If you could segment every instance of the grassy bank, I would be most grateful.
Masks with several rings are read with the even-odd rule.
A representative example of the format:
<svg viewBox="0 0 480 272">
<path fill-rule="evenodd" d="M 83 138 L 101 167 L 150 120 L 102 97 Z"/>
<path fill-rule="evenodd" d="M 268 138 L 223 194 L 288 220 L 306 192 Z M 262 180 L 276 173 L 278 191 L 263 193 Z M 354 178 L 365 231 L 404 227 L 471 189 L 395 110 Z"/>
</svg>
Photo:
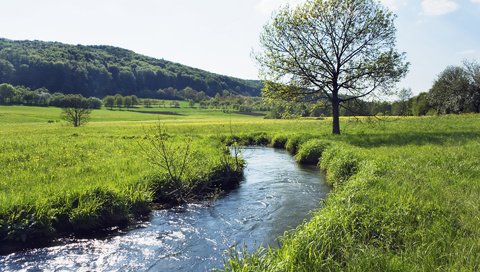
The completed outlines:
<svg viewBox="0 0 480 272">
<path fill-rule="evenodd" d="M 177 133 L 174 128 L 164 130 L 167 153 L 163 154 L 153 146 L 159 143 L 159 133 L 156 129 L 157 122 L 117 122 L 101 120 L 85 127 L 74 128 L 61 123 L 49 123 L 41 120 L 48 120 L 55 108 L 24 107 L 26 111 L 19 111 L 19 107 L 1 107 L 2 123 L 0 134 L 0 251 L 6 252 L 19 247 L 43 244 L 58 236 L 72 234 L 83 235 L 113 227 L 124 226 L 149 213 L 152 207 L 177 205 L 189 201 L 196 201 L 234 186 L 241 180 L 242 161 L 231 157 L 223 144 L 213 137 L 189 133 Z M 163 167 L 162 156 L 166 156 L 170 163 L 169 168 Z M 20 117 L 25 122 L 17 122 Z M 19 112 L 28 115 L 22 117 Z"/>
<path fill-rule="evenodd" d="M 218 184 L 224 155 L 220 142 L 263 145 L 287 148 L 301 163 L 318 164 L 326 171 L 328 180 L 334 185 L 334 190 L 322 204 L 323 208 L 313 213 L 312 219 L 284 237 L 283 246 L 277 249 L 268 249 L 228 260 L 226 270 L 244 271 L 395 270 L 457 270 L 474 271 L 479 269 L 480 235 L 480 216 L 478 196 L 480 192 L 480 116 L 473 115 L 415 118 L 388 118 L 382 121 L 366 118 L 342 118 L 343 135 L 336 137 L 330 136 L 331 120 L 266 120 L 260 117 L 235 115 L 218 112 L 207 117 L 200 117 L 192 110 L 190 114 L 169 116 L 127 112 L 94 111 L 91 124 L 75 129 L 60 122 L 52 123 L 46 122 L 60 113 L 52 113 L 50 108 L 30 108 L 30 116 L 19 116 L 21 111 L 15 107 L 0 107 L 0 204 L 2 231 L 23 239 L 55 228 L 57 222 L 83 222 L 98 224 L 105 218 L 110 222 L 122 222 L 145 210 L 146 204 L 170 194 L 157 167 L 151 164 L 140 146 L 149 142 L 149 129 L 161 119 L 174 143 L 181 143 L 190 136 L 200 152 L 194 157 L 209 158 L 209 162 L 193 168 L 205 170 L 199 175 Z M 186 184 L 198 184 L 193 174 Z M 89 211 L 95 211 L 100 217 L 89 217 Z M 117 219 L 117 214 L 129 214 Z"/>
<path fill-rule="evenodd" d="M 478 197 L 480 190 L 480 116 L 470 115 L 408 120 L 410 128 L 401 130 L 406 120 L 383 124 L 382 133 L 366 128 L 363 132 L 334 138 L 299 134 L 284 137 L 285 147 L 297 154 L 297 160 L 312 163 L 319 159 L 319 166 L 326 172 L 328 181 L 334 185 L 334 191 L 322 204 L 323 208 L 314 213 L 312 219 L 284 236 L 279 249 L 259 249 L 257 253 L 241 255 L 235 254 L 227 261 L 225 271 L 323 271 L 327 270 L 370 271 L 429 271 L 438 270 L 477 271 L 480 267 L 480 204 Z M 283 138 L 277 135 L 274 139 Z"/>
</svg>

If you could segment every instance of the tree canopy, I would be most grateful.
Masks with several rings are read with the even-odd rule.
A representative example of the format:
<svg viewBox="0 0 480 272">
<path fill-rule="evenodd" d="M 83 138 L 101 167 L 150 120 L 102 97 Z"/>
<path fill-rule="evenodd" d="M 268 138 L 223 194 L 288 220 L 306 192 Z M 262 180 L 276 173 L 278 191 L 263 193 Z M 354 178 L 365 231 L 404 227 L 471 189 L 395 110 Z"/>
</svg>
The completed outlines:
<svg viewBox="0 0 480 272">
<path fill-rule="evenodd" d="M 62 118 L 66 121 L 70 123 L 75 127 L 80 126 L 88 122 L 90 114 L 92 110 L 89 103 L 88 99 L 87 99 L 80 95 L 74 95 L 70 94 L 65 96 L 64 101 L 62 107 Z"/>
<path fill-rule="evenodd" d="M 373 0 L 309 0 L 304 4 L 292 9 L 289 5 L 281 8 L 264 28 L 260 38 L 262 51 L 255 56 L 261 67 L 261 75 L 266 81 L 263 93 L 267 98 L 290 100 L 327 100 L 332 108 L 333 122 L 332 133 L 340 134 L 339 107 L 349 101 L 379 93 L 387 94 L 406 73 L 408 69 L 404 54 L 397 52 L 394 21 L 395 16 L 378 2 Z"/>
<path fill-rule="evenodd" d="M 87 96 L 102 97 L 119 93 L 123 95 L 130 95 L 134 94 L 140 97 L 152 97 L 165 99 L 168 97 L 161 97 L 157 90 L 171 87 L 179 90 L 190 87 L 196 90 L 205 92 L 208 96 L 212 97 L 226 89 L 238 94 L 258 96 L 262 87 L 262 82 L 253 80 L 245 80 L 216 74 L 161 59 L 157 59 L 141 55 L 125 49 L 109 46 L 93 46 L 71 45 L 54 42 L 30 41 L 14 41 L 0 38 L 0 83 L 9 83 L 13 85 L 20 85 L 35 89 L 44 87 L 52 92 L 77 93 Z"/>
<path fill-rule="evenodd" d="M 470 62 L 466 61 L 463 66 L 449 66 L 438 76 L 429 92 L 428 99 L 431 106 L 434 107 L 438 114 L 460 113 L 469 112 L 480 112 L 480 66 L 477 62 L 471 61 Z"/>
</svg>

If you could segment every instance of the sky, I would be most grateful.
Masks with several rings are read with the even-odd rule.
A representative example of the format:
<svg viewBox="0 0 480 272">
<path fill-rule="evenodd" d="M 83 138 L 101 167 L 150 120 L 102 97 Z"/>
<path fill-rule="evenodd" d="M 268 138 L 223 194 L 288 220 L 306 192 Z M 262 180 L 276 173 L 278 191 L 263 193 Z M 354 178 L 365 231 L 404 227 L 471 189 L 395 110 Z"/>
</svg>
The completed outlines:
<svg viewBox="0 0 480 272">
<path fill-rule="evenodd" d="M 259 50 L 259 34 L 273 12 L 286 2 L 292 5 L 302 4 L 303 0 L 113 0 L 0 0 L 0 37 L 15 40 L 32 40 L 57 41 L 72 44 L 97 45 L 103 44 L 122 47 L 152 57 L 161 58 L 217 73 L 248 79 L 258 79 L 258 68 L 251 56 L 252 50 Z M 450 65 L 461 65 L 463 60 L 480 60 L 480 0 L 380 0 L 398 16 L 396 20 L 398 49 L 407 54 L 407 60 L 411 63 L 408 75 L 398 84 L 397 88 L 411 88 L 414 94 L 428 90 L 440 72 Z"/>
</svg>

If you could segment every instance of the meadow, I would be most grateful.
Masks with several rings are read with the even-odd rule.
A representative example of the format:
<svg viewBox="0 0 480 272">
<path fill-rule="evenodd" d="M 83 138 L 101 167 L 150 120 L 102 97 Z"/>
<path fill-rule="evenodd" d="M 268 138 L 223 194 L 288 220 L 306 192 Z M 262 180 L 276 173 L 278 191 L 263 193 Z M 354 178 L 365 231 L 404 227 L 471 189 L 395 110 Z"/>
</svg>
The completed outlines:
<svg viewBox="0 0 480 272">
<path fill-rule="evenodd" d="M 60 109 L 0 105 L 0 241 L 27 241 L 49 233 L 53 235 L 56 229 L 67 231 L 82 231 L 103 227 L 107 221 L 119 224 L 149 211 L 161 192 L 170 189 L 162 185 L 164 172 L 154 164 L 145 149 L 152 138 L 152 129 L 160 122 L 167 132 L 169 141 L 180 146 L 189 138 L 192 142 L 192 163 L 183 181 L 194 184 L 193 176 L 201 176 L 200 180 L 209 180 L 220 166 L 233 165 L 231 158 L 225 159 L 225 143 L 267 145 L 288 149 L 300 163 L 318 164 L 335 189 L 321 204 L 322 208 L 313 212 L 311 219 L 285 235 L 279 248 L 260 249 L 255 253 L 236 252 L 225 264 L 225 270 L 246 271 L 394 270 L 399 271 L 424 270 L 478 270 L 480 257 L 480 214 L 478 197 L 480 190 L 480 115 L 416 117 L 391 117 L 380 120 L 373 118 L 345 118 L 341 120 L 343 135 L 331 136 L 331 120 L 300 119 L 296 120 L 269 120 L 259 117 L 208 110 L 179 108 L 179 115 L 167 115 L 105 110 L 93 111 L 91 121 L 84 127 L 74 128 L 59 120 Z"/>
</svg>

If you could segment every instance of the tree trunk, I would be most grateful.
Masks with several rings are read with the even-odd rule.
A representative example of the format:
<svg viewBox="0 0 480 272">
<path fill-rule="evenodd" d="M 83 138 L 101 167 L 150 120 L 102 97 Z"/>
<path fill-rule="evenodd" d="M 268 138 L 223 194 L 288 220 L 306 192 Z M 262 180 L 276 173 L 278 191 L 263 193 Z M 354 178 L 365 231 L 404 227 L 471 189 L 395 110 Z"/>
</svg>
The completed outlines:
<svg viewBox="0 0 480 272">
<path fill-rule="evenodd" d="M 340 113 L 339 109 L 340 101 L 338 98 L 338 93 L 333 93 L 332 99 L 331 104 L 332 102 L 332 116 L 333 120 L 332 127 L 332 134 L 336 135 L 340 135 L 340 123 L 339 119 Z"/>
</svg>

